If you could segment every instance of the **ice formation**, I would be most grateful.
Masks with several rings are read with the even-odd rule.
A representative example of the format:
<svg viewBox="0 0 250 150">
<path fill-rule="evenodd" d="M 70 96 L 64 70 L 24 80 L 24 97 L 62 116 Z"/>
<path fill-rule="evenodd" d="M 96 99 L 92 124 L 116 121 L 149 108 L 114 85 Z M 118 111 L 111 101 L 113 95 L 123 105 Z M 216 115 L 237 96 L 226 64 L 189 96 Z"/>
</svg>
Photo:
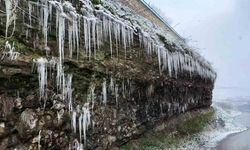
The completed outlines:
<svg viewBox="0 0 250 150">
<path fill-rule="evenodd" d="M 41 130 L 39 131 L 38 140 L 38 150 L 42 149 L 41 148 Z"/>
<path fill-rule="evenodd" d="M 35 113 L 32 111 L 28 109 L 28 110 L 23 111 L 21 115 L 21 119 L 24 124 L 25 124 L 31 129 L 35 128 L 38 120 L 35 116 Z"/>
<path fill-rule="evenodd" d="M 57 66 L 57 77 L 58 89 L 62 89 L 64 73 L 63 68 L 63 62 L 65 53 L 64 50 L 65 43 L 66 27 L 68 28 L 67 37 L 68 45 L 68 54 L 71 59 L 73 56 L 73 52 L 75 51 L 78 59 L 80 54 L 81 45 L 84 45 L 85 53 L 88 58 L 95 57 L 96 53 L 105 42 L 109 43 L 110 54 L 112 58 L 115 52 L 117 56 L 121 47 L 124 51 L 125 59 L 128 52 L 128 48 L 132 47 L 134 38 L 135 30 L 129 22 L 114 15 L 104 8 L 100 6 L 96 9 L 94 9 L 90 1 L 82 0 L 82 6 L 81 10 L 85 15 L 78 13 L 71 3 L 68 1 L 63 2 L 43 0 L 44 1 L 28 2 L 30 25 L 32 22 L 31 14 L 33 9 L 32 5 L 35 5 L 40 8 L 40 15 L 39 19 L 41 24 L 45 43 L 45 47 L 47 47 L 48 25 L 48 21 L 52 22 L 54 20 L 50 19 L 54 14 L 56 17 L 56 27 L 58 40 L 58 46 L 59 62 Z M 201 56 L 197 53 L 191 50 L 189 47 L 166 34 L 164 35 L 170 44 L 175 43 L 177 48 L 180 49 L 173 52 L 164 47 L 162 43 L 149 31 L 146 31 L 145 28 L 139 27 L 136 30 L 138 35 L 141 47 L 145 49 L 146 59 L 150 58 L 157 54 L 160 74 L 167 73 L 170 77 L 174 77 L 176 78 L 185 71 L 191 76 L 193 74 L 197 74 L 206 79 L 210 79 L 214 80 L 216 78 L 216 74 L 212 69 L 211 65 Z M 7 22 L 11 22 L 11 18 L 15 18 L 15 15 L 10 11 L 15 9 L 11 7 L 17 5 L 10 5 L 14 2 L 6 0 Z M 189 49 L 188 53 L 183 49 Z M 94 14 L 95 11 L 96 17 Z"/>
<path fill-rule="evenodd" d="M 15 51 L 15 48 L 14 41 L 12 45 L 7 41 L 6 40 L 5 46 L 5 50 L 2 55 L 1 59 L 2 61 L 5 57 L 6 58 L 10 60 L 15 60 L 19 57 L 20 53 Z"/>
<path fill-rule="evenodd" d="M 103 104 L 106 105 L 107 101 L 107 86 L 106 79 L 102 84 L 102 92 L 103 100 Z"/>
<path fill-rule="evenodd" d="M 46 105 L 47 95 L 46 91 L 47 87 L 47 67 L 48 63 L 47 59 L 43 58 L 38 58 L 40 59 L 35 60 L 35 62 L 37 65 L 37 70 L 39 77 L 38 75 L 39 82 L 39 86 L 40 100 L 42 100 L 43 98 L 44 102 L 44 105 Z"/>
<path fill-rule="evenodd" d="M 78 132 L 79 138 L 79 140 L 81 143 L 83 138 L 84 144 L 86 144 L 86 136 L 89 125 L 90 127 L 91 122 L 90 117 L 91 119 L 90 114 L 89 105 L 88 103 L 86 104 L 81 108 L 80 108 L 79 104 L 77 110 L 74 110 L 72 113 L 72 118 L 71 116 L 72 122 L 72 124 L 73 132 L 76 133 Z M 79 114 L 78 119 L 77 118 L 77 114 Z M 78 130 L 77 127 L 77 121 L 78 123 Z"/>
<path fill-rule="evenodd" d="M 118 102 L 119 92 L 118 94 L 119 90 L 119 85 L 117 83 L 115 86 L 115 96 L 116 104 L 118 107 Z"/>
<path fill-rule="evenodd" d="M 94 85 L 90 85 L 88 97 L 88 103 L 91 103 L 92 104 L 91 108 L 92 106 L 92 110 L 94 108 L 96 96 L 95 91 L 95 86 Z"/>
<path fill-rule="evenodd" d="M 83 133 L 84 138 L 84 142 L 86 145 L 86 139 L 87 141 L 86 134 L 86 133 L 91 122 L 90 117 L 90 112 L 88 107 L 82 107 L 82 115 L 83 115 L 82 119 Z"/>
<path fill-rule="evenodd" d="M 39 88 L 40 100 L 44 99 L 44 108 L 46 105 L 47 95 L 46 91 L 47 87 L 48 71 L 52 72 L 56 71 L 56 84 L 57 90 L 61 95 L 65 105 L 68 107 L 68 111 L 71 115 L 71 122 L 73 132 L 79 135 L 79 142 L 77 141 L 74 146 L 77 149 L 83 149 L 82 141 L 86 145 L 86 134 L 91 122 L 90 117 L 90 110 L 93 109 L 96 102 L 95 85 L 89 86 L 88 102 L 83 106 L 78 106 L 75 110 L 72 95 L 72 74 L 64 74 L 64 62 L 65 56 L 73 60 L 76 53 L 76 59 L 80 59 L 83 53 L 88 59 L 95 58 L 97 51 L 101 51 L 103 46 L 108 45 L 111 58 L 123 53 L 126 61 L 128 54 L 132 54 L 132 49 L 134 46 L 134 39 L 138 40 L 141 48 L 144 52 L 138 52 L 141 57 L 148 61 L 157 57 L 159 71 L 161 76 L 166 74 L 170 77 L 177 78 L 184 73 L 191 77 L 197 74 L 205 79 L 215 80 L 216 74 L 213 70 L 211 65 L 200 55 L 187 46 L 187 45 L 177 41 L 168 35 L 164 35 L 171 47 L 174 42 L 175 50 L 168 49 L 162 41 L 157 38 L 156 34 L 149 30 L 142 27 L 137 27 L 132 23 L 134 18 L 129 21 L 118 16 L 114 15 L 102 6 L 95 8 L 89 0 L 80 0 L 81 4 L 81 12 L 77 11 L 70 1 L 43 0 L 39 0 L 35 2 L 31 1 L 28 2 L 29 16 L 29 25 L 32 27 L 34 23 L 32 15 L 34 13 L 38 16 L 39 26 L 42 32 L 45 49 L 48 49 L 48 36 L 52 29 L 51 24 L 56 25 L 55 29 L 56 33 L 58 50 L 58 58 L 53 58 L 49 60 L 45 58 L 40 58 L 34 61 L 36 62 L 39 82 Z M 109 85 L 105 79 L 101 84 L 102 92 L 102 102 L 106 107 L 108 94 L 114 95 L 118 107 L 118 102 L 119 94 L 125 98 L 132 90 L 130 81 L 123 81 L 121 85 L 117 83 L 115 79 L 111 75 Z M 6 10 L 6 37 L 9 27 L 13 22 L 14 26 L 13 33 L 15 29 L 16 11 L 18 0 L 5 0 Z M 179 112 L 177 113 L 185 112 L 189 106 L 179 103 L 160 104 L 162 113 L 162 108 L 167 107 L 170 113 Z M 4 50 L 10 50 L 3 53 L 2 59 L 7 56 L 10 60 L 15 60 L 20 54 L 15 52 L 14 43 L 12 46 L 7 42 Z M 64 113 L 64 109 L 61 109 L 56 115 L 59 123 Z M 153 94 L 153 87 L 150 86 L 147 93 L 150 98 Z M 198 101 L 194 98 L 189 98 L 190 104 Z M 36 121 L 30 123 L 31 129 L 35 127 Z M 25 114 L 22 114 L 23 119 L 27 120 Z M 149 109 L 147 105 L 146 110 L 147 116 Z M 29 36 L 27 29 L 27 36 Z"/>
<path fill-rule="evenodd" d="M 75 134 L 76 132 L 76 116 L 77 118 L 76 114 L 77 115 L 75 110 L 74 112 L 73 110 L 71 119 L 72 121 L 72 127 Z"/>
<path fill-rule="evenodd" d="M 72 87 L 71 89 L 72 81 L 72 74 L 70 74 L 65 77 L 64 78 L 64 82 L 63 86 L 64 84 L 63 93 L 62 91 L 63 95 L 63 99 L 68 105 L 68 110 L 71 111 L 73 110 L 72 101 Z"/>
<path fill-rule="evenodd" d="M 19 0 L 5 0 L 6 16 L 6 32 L 5 34 L 7 38 L 8 36 L 8 30 L 9 26 L 13 23 L 13 28 L 11 36 L 14 34 L 16 23 L 17 13 L 16 15 L 16 10 L 18 6 Z"/>
</svg>

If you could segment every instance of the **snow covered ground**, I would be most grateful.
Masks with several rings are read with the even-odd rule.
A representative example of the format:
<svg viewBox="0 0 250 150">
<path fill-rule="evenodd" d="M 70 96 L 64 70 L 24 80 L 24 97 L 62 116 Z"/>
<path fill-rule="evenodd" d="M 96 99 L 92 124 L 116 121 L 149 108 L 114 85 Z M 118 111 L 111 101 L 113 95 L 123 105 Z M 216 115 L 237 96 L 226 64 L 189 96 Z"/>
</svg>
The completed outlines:
<svg viewBox="0 0 250 150">
<path fill-rule="evenodd" d="M 192 150 L 195 149 L 218 149 L 216 148 L 218 144 L 218 143 L 229 135 L 235 133 L 241 132 L 247 130 L 247 127 L 246 127 L 239 122 L 237 121 L 237 117 L 241 115 L 243 113 L 239 111 L 238 111 L 236 106 L 231 107 L 232 105 L 229 107 L 222 105 L 225 104 L 229 104 L 227 103 L 217 103 L 216 101 L 213 105 L 216 111 L 215 115 L 216 119 L 215 118 L 216 122 L 209 125 L 208 125 L 204 131 L 191 137 L 186 138 L 183 142 L 178 149 Z"/>
</svg>

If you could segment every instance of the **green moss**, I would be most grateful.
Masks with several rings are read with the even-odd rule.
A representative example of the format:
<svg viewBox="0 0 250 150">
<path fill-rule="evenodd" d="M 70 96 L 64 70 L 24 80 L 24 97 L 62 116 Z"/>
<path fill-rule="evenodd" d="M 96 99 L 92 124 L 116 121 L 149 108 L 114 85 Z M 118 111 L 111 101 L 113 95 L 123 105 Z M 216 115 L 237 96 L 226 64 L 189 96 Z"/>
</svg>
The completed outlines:
<svg viewBox="0 0 250 150">
<path fill-rule="evenodd" d="M 105 60 L 106 56 L 104 51 L 97 51 L 96 56 L 96 60 L 100 61 Z"/>
<path fill-rule="evenodd" d="M 95 6 L 96 5 L 102 4 L 102 1 L 100 0 L 92 0 L 92 2 Z"/>
<path fill-rule="evenodd" d="M 203 130 L 207 123 L 210 121 L 214 114 L 214 110 L 210 111 L 209 113 L 203 114 L 197 117 L 187 121 L 183 124 L 181 124 L 178 126 L 177 127 L 178 132 L 179 132 L 184 135 L 188 135 L 192 134 L 197 133 Z"/>
<path fill-rule="evenodd" d="M 31 51 L 31 49 L 29 48 L 22 42 L 16 38 L 14 37 L 6 39 L 4 37 L 0 37 L 0 46 L 3 47 L 4 47 L 6 41 L 9 41 L 10 44 L 14 43 L 14 44 L 16 51 L 20 52 L 24 52 Z"/>
<path fill-rule="evenodd" d="M 175 131 L 170 132 L 169 130 L 165 130 L 158 132 L 152 130 L 148 132 L 145 136 L 139 139 L 134 142 L 130 142 L 127 144 L 121 147 L 122 150 L 140 150 L 161 149 L 166 149 L 176 147 L 186 138 L 189 136 L 202 131 L 206 125 L 208 123 L 213 119 L 214 111 L 214 109 L 212 109 L 206 113 L 202 113 L 196 117 L 181 123 L 176 127 Z"/>
<path fill-rule="evenodd" d="M 114 16 L 115 14 L 115 12 L 112 7 L 108 6 L 104 6 L 104 8 L 111 12 Z"/>
<path fill-rule="evenodd" d="M 156 35 L 158 36 L 160 41 L 165 44 L 166 43 L 166 39 L 165 36 L 158 34 Z"/>
</svg>

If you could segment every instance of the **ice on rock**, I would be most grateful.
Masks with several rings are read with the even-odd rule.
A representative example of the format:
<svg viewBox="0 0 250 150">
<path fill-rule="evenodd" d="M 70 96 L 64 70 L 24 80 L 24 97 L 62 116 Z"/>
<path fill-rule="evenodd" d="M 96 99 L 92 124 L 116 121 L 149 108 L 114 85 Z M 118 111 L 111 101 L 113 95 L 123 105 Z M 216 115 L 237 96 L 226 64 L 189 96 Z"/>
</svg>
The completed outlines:
<svg viewBox="0 0 250 150">
<path fill-rule="evenodd" d="M 37 65 L 37 69 L 39 82 L 39 86 L 40 100 L 43 99 L 44 101 L 44 105 L 46 105 L 47 95 L 46 91 L 47 87 L 47 67 L 48 63 L 47 59 L 43 58 L 38 58 L 40 59 L 35 60 L 35 62 Z"/>
<path fill-rule="evenodd" d="M 61 111 L 57 111 L 57 115 L 58 123 L 60 123 L 62 118 L 64 114 L 64 109 L 59 110 Z"/>
<path fill-rule="evenodd" d="M 42 149 L 41 148 L 41 130 L 39 131 L 38 140 L 38 150 Z"/>
<path fill-rule="evenodd" d="M 73 110 L 71 119 L 72 125 L 72 127 L 75 134 L 76 132 L 76 116 L 77 118 L 76 114 L 77 115 L 75 110 L 74 112 Z"/>
<path fill-rule="evenodd" d="M 102 94 L 103 100 L 103 104 L 106 105 L 107 101 L 107 88 L 106 79 L 102 84 Z"/>
<path fill-rule="evenodd" d="M 82 116 L 83 114 L 82 121 L 83 131 L 84 143 L 86 146 L 86 139 L 87 141 L 86 137 L 86 133 L 88 129 L 88 127 L 89 127 L 91 122 L 90 118 L 90 114 L 89 107 L 87 106 L 83 106 L 82 109 Z"/>
<path fill-rule="evenodd" d="M 78 28 L 79 30 L 78 23 L 79 15 L 77 13 L 75 9 L 70 2 L 67 1 L 63 3 L 64 11 L 64 13 L 68 15 L 68 17 L 67 17 L 69 21 L 68 22 L 68 38 L 70 58 L 72 58 L 72 54 L 73 50 L 76 50 L 78 55 L 79 51 L 79 33 Z"/>
<path fill-rule="evenodd" d="M 118 107 L 118 103 L 119 91 L 119 85 L 117 83 L 115 86 L 115 96 L 116 104 Z"/>
<path fill-rule="evenodd" d="M 88 100 L 89 104 L 91 101 L 92 106 L 91 106 L 93 110 L 94 106 L 96 97 L 95 92 L 95 86 L 93 85 L 91 85 L 89 89 Z"/>
<path fill-rule="evenodd" d="M 126 21 L 117 19 L 116 17 L 111 14 L 106 12 L 103 10 L 96 10 L 97 16 L 102 22 L 103 39 L 108 39 L 108 40 L 110 47 L 110 52 L 112 57 L 113 53 L 113 39 L 114 39 L 116 46 L 117 55 L 118 53 L 118 49 L 119 45 L 122 45 L 124 50 L 125 50 L 125 55 L 126 57 L 126 53 L 127 47 L 131 47 L 132 46 L 131 43 L 133 43 L 133 28 L 126 24 Z"/>
<path fill-rule="evenodd" d="M 20 53 L 15 51 L 15 48 L 14 41 L 12 45 L 7 41 L 6 40 L 5 46 L 5 50 L 2 55 L 1 60 L 5 59 L 6 58 L 10 60 L 16 60 L 20 55 Z"/>
<path fill-rule="evenodd" d="M 72 101 L 72 86 L 71 88 L 72 82 L 72 76 L 73 78 L 72 74 L 67 74 L 69 75 L 65 76 L 63 82 L 64 82 L 63 85 L 63 92 L 62 92 L 64 103 L 65 101 L 68 105 L 68 110 L 71 111 L 73 110 Z"/>
</svg>

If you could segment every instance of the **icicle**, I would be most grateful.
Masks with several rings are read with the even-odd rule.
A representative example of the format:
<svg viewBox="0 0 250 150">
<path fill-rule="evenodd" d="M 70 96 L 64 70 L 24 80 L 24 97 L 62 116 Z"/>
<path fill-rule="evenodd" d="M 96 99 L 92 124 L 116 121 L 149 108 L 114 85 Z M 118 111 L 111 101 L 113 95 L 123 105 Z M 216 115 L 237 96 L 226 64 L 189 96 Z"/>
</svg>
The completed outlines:
<svg viewBox="0 0 250 150">
<path fill-rule="evenodd" d="M 49 1 L 49 5 L 55 6 L 57 13 L 57 21 L 55 22 L 58 22 L 58 39 L 59 59 L 59 63 L 57 65 L 57 87 L 58 89 L 62 89 L 63 88 L 62 84 L 63 85 L 64 72 L 63 68 L 64 52 L 65 33 L 65 18 L 67 18 L 67 17 L 63 10 L 63 6 L 59 2 L 55 1 Z M 50 7 L 52 6 L 48 6 Z"/>
<path fill-rule="evenodd" d="M 7 42 L 6 40 L 5 47 L 5 51 L 4 51 L 2 56 L 1 59 L 2 61 L 6 56 L 7 58 L 7 59 L 11 60 L 15 60 L 19 57 L 20 53 L 15 51 L 15 46 L 13 41 L 12 47 L 11 44 L 10 45 L 8 41 Z"/>
<path fill-rule="evenodd" d="M 78 120 L 79 126 L 79 138 L 81 142 L 82 140 L 82 124 L 83 118 L 83 114 L 81 114 Z"/>
<path fill-rule="evenodd" d="M 5 36 L 8 37 L 8 30 L 9 26 L 13 23 L 13 28 L 12 33 L 10 37 L 14 34 L 16 23 L 16 17 L 17 19 L 16 13 L 16 9 L 18 6 L 19 0 L 5 0 L 6 16 L 6 27 Z"/>
<path fill-rule="evenodd" d="M 64 75 L 63 66 L 62 62 L 63 64 L 64 56 L 64 40 L 65 32 L 64 34 L 65 30 L 65 18 L 63 16 L 59 16 L 59 28 L 58 39 L 59 45 L 58 43 L 59 51 L 59 63 L 57 67 L 57 85 L 58 89 L 61 89 L 62 85 L 62 78 Z"/>
<path fill-rule="evenodd" d="M 92 30 L 92 41 L 94 49 L 94 56 L 96 59 L 96 21 L 94 18 L 92 21 L 92 28 L 91 26 Z"/>
<path fill-rule="evenodd" d="M 31 16 L 32 10 L 33 9 L 32 6 L 31 2 L 29 0 L 28 4 L 29 16 L 29 20 L 30 24 L 28 25 L 32 26 L 32 20 Z"/>
<path fill-rule="evenodd" d="M 92 106 L 92 110 L 94 107 L 96 95 L 95 97 L 95 87 L 96 86 L 92 85 L 90 87 L 90 92 L 88 96 L 89 101 L 87 102 L 91 102 Z"/>
<path fill-rule="evenodd" d="M 42 149 L 41 148 L 41 131 L 40 129 L 38 136 L 38 150 Z"/>
<path fill-rule="evenodd" d="M 113 54 L 112 45 L 112 39 L 111 26 L 111 22 L 109 19 L 108 23 L 108 27 L 109 39 L 110 47 L 111 59 L 112 57 L 112 52 Z"/>
<path fill-rule="evenodd" d="M 72 105 L 72 87 L 71 89 L 72 81 L 72 74 L 67 75 L 65 78 L 64 76 L 64 81 L 63 86 L 64 84 L 63 90 L 63 94 L 62 92 L 63 98 L 63 99 L 66 103 L 67 101 L 68 106 L 68 110 L 71 111 L 73 110 Z"/>
<path fill-rule="evenodd" d="M 102 91 L 103 99 L 103 103 L 106 107 L 107 99 L 107 93 L 106 80 L 102 83 Z"/>
<path fill-rule="evenodd" d="M 90 126 L 90 120 L 91 122 L 90 117 L 90 112 L 88 108 L 89 107 L 82 107 L 82 111 L 83 115 L 82 121 L 83 131 L 84 143 L 86 146 L 86 139 L 87 141 L 86 137 L 86 133 L 88 129 L 89 124 Z"/>
<path fill-rule="evenodd" d="M 158 52 L 157 53 L 158 55 L 158 59 L 159 71 L 161 75 L 161 52 L 160 48 L 157 48 Z"/>
<path fill-rule="evenodd" d="M 40 100 L 43 99 L 44 101 L 44 106 L 45 108 L 47 97 L 46 91 L 47 85 L 47 63 L 48 63 L 47 59 L 43 58 L 40 58 L 35 61 L 37 65 L 37 71 L 39 75 L 38 77 L 39 81 L 39 88 L 40 96 Z"/>
<path fill-rule="evenodd" d="M 58 123 L 60 123 L 63 115 L 64 115 L 64 109 L 59 110 L 61 111 L 57 111 L 57 115 Z"/>
<path fill-rule="evenodd" d="M 71 117 L 72 123 L 72 125 L 74 133 L 76 133 L 76 112 L 74 110 L 72 113 L 72 119 Z"/>
<path fill-rule="evenodd" d="M 48 38 L 47 40 L 48 34 L 48 24 L 49 10 L 47 6 L 48 6 L 48 4 L 47 0 L 44 1 L 43 12 L 43 31 L 44 39 L 45 49 L 48 50 L 49 49 L 47 44 Z"/>
<path fill-rule="evenodd" d="M 114 87 L 115 89 L 114 85 L 114 81 L 112 75 L 110 78 L 110 90 L 113 95 L 114 91 Z"/>
<path fill-rule="evenodd" d="M 119 87 L 116 83 L 115 88 L 115 94 L 116 104 L 118 107 L 118 102 L 119 92 L 118 94 L 119 90 Z"/>
</svg>

